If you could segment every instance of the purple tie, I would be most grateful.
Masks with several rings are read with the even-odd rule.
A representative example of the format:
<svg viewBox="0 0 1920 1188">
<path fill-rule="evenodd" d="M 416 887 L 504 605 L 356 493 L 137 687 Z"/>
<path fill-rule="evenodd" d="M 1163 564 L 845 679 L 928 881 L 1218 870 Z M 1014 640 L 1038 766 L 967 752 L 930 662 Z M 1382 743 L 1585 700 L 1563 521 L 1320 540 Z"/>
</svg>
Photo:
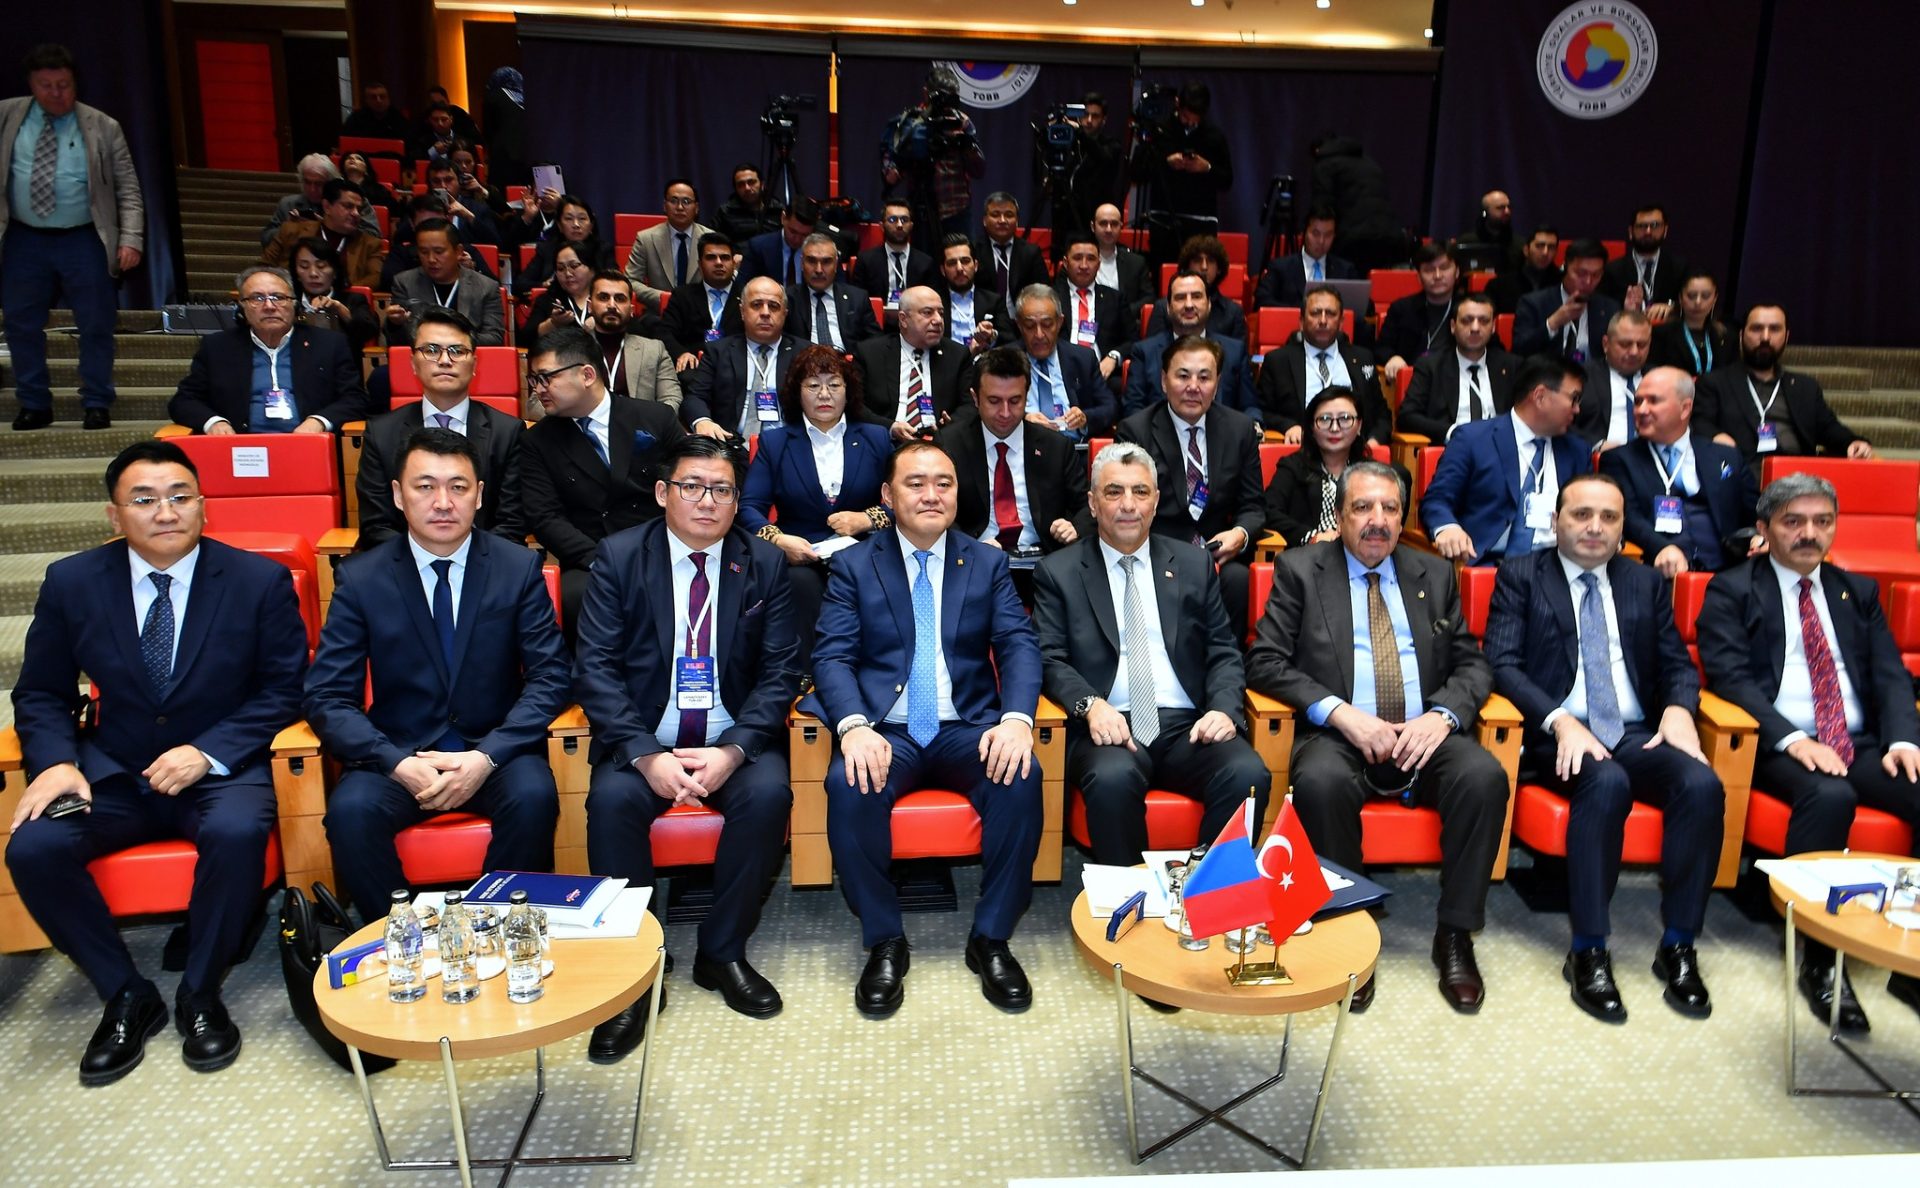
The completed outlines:
<svg viewBox="0 0 1920 1188">
<path fill-rule="evenodd" d="M 694 552 L 688 555 L 696 570 L 689 587 L 686 654 L 689 658 L 711 655 L 711 616 L 705 613 L 710 589 L 704 566 L 706 558 L 705 552 Z M 703 709 L 682 711 L 676 745 L 680 747 L 703 747 L 707 745 L 707 711 Z"/>
</svg>

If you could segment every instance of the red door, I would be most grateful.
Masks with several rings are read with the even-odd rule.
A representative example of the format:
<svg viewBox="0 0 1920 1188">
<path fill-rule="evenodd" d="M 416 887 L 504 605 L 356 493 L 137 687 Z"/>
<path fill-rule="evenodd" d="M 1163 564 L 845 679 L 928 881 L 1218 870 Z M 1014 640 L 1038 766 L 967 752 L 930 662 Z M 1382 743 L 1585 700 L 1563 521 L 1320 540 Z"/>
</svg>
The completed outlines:
<svg viewBox="0 0 1920 1188">
<path fill-rule="evenodd" d="M 264 41 L 222 41 L 201 39 L 195 43 L 206 163 L 207 168 L 277 171 L 281 168 L 271 47 Z"/>
</svg>

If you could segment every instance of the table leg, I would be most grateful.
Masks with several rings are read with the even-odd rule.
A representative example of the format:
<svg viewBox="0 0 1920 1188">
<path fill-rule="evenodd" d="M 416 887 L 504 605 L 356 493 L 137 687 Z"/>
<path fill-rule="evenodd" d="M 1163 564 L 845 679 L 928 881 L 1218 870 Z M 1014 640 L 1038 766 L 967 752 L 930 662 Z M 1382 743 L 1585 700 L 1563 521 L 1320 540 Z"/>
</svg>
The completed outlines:
<svg viewBox="0 0 1920 1188">
<path fill-rule="evenodd" d="M 383 1163 L 390 1169 L 393 1163 L 371 1091 L 370 1082 L 364 1066 L 361 1052 L 355 1046 L 347 1045 L 351 1065 L 367 1111 L 377 1151 Z"/>
<path fill-rule="evenodd" d="M 1124 985 L 1122 964 L 1114 962 L 1113 971 L 1116 994 L 1119 1049 L 1121 1060 L 1123 1095 L 1128 1135 L 1128 1149 L 1133 1163 L 1138 1164 L 1141 1160 L 1138 1151 L 1136 1104 L 1133 1087 L 1133 1058 L 1130 1023 L 1130 1005 Z"/>
<path fill-rule="evenodd" d="M 1785 1024 L 1786 1047 L 1785 1058 L 1788 1094 L 1792 1097 L 1797 1081 L 1797 1031 L 1795 950 L 1796 946 L 1796 928 L 1793 899 L 1787 897 L 1784 910 Z"/>
<path fill-rule="evenodd" d="M 1335 1025 L 1318 1091 L 1307 1137 L 1300 1160 L 1303 1167 L 1310 1161 L 1321 1127 L 1344 1027 L 1350 1012 L 1351 1000 L 1357 987 L 1357 975 L 1350 974 L 1347 991 L 1336 1014 Z"/>
<path fill-rule="evenodd" d="M 452 1127 L 462 1188 L 472 1188 L 472 1171 L 463 1116 L 460 1104 L 457 1079 L 450 1038 L 443 1036 L 439 1042 L 443 1067 L 447 1088 Z"/>
</svg>

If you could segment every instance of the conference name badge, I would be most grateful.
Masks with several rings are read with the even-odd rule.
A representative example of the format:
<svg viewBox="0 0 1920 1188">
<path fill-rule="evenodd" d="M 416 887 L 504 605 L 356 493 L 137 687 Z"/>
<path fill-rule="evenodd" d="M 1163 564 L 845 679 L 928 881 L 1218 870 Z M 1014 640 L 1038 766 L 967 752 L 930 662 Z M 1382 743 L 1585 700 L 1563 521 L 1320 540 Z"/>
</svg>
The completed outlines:
<svg viewBox="0 0 1920 1188">
<path fill-rule="evenodd" d="M 676 660 L 675 682 L 677 695 L 676 705 L 679 710 L 709 710 L 715 705 L 715 662 L 712 656 L 682 657 Z"/>
<path fill-rule="evenodd" d="M 1205 478 L 1200 478 L 1194 485 L 1190 493 L 1188 508 L 1191 514 L 1196 518 L 1205 510 L 1209 497 L 1209 487 Z"/>
<path fill-rule="evenodd" d="M 779 422 L 781 414 L 777 394 L 771 390 L 761 389 L 754 393 L 756 411 L 758 420 L 763 423 Z"/>
<path fill-rule="evenodd" d="M 1543 492 L 1528 492 L 1525 497 L 1524 516 L 1524 525 L 1529 529 L 1538 531 L 1550 529 L 1552 524 L 1554 497 Z"/>
<path fill-rule="evenodd" d="M 709 342 L 717 341 L 723 336 L 719 327 L 716 323 L 715 325 L 709 327 L 705 334 L 705 340 Z"/>
<path fill-rule="evenodd" d="M 936 419 L 932 396 L 929 392 L 923 391 L 916 400 L 915 409 L 916 422 L 921 423 L 933 423 Z"/>
<path fill-rule="evenodd" d="M 1770 421 L 1762 421 L 1758 427 L 1756 452 L 1763 454 L 1776 452 L 1779 447 L 1776 426 Z"/>
<path fill-rule="evenodd" d="M 266 418 L 270 420 L 284 421 L 293 419 L 294 411 L 292 402 L 287 392 L 280 388 L 274 386 L 266 393 L 264 409 Z"/>
<path fill-rule="evenodd" d="M 1677 534 L 1683 530 L 1682 500 L 1678 496 L 1667 495 L 1655 497 L 1653 505 L 1654 532 L 1665 535 Z"/>
</svg>

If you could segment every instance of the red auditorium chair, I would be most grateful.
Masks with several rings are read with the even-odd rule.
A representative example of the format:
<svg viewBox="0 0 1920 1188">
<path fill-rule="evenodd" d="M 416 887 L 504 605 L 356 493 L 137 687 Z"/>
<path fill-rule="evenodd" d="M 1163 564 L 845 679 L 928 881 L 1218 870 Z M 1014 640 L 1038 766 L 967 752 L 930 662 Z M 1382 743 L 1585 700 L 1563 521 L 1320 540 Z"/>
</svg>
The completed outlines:
<svg viewBox="0 0 1920 1188">
<path fill-rule="evenodd" d="M 1840 512 L 1828 560 L 1844 569 L 1873 578 L 1884 587 L 1895 581 L 1920 579 L 1920 545 L 1916 544 L 1915 519 L 1920 513 L 1920 461 L 1862 460 L 1827 457 L 1769 457 L 1762 462 L 1762 486 L 1787 473 L 1808 473 L 1834 484 Z"/>
<path fill-rule="evenodd" d="M 523 418 L 520 355 L 517 349 L 509 346 L 483 346 L 475 349 L 475 367 L 469 391 L 471 397 L 517 419 Z M 412 369 L 411 348 L 395 346 L 388 351 L 392 410 L 423 399 L 423 391 Z"/>
<path fill-rule="evenodd" d="M 1297 307 L 1264 307 L 1255 312 L 1255 354 L 1270 353 L 1285 345 L 1298 330 L 1302 311 Z M 1354 312 L 1347 308 L 1342 315 L 1342 331 L 1351 339 L 1354 329 Z"/>
<path fill-rule="evenodd" d="M 234 531 L 294 532 L 317 546 L 322 535 L 342 522 L 344 505 L 334 434 L 235 434 L 219 436 L 192 435 L 172 439 L 185 451 L 198 469 L 205 505 L 207 530 L 216 534 Z"/>
</svg>

